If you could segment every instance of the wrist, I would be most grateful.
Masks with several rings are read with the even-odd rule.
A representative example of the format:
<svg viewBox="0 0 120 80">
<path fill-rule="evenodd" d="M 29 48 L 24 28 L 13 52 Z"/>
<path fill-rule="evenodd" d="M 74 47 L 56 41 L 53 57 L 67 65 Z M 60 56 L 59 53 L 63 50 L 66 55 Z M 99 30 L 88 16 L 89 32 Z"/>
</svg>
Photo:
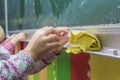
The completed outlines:
<svg viewBox="0 0 120 80">
<path fill-rule="evenodd" d="M 53 63 L 51 62 L 55 59 L 56 55 L 52 52 L 51 51 L 49 52 L 43 57 L 41 58 L 43 59 L 41 59 L 44 64 L 49 65 L 51 63 Z"/>
<path fill-rule="evenodd" d="M 35 62 L 38 61 L 37 57 L 35 56 L 33 51 L 27 48 L 24 49 L 24 50 Z"/>
<path fill-rule="evenodd" d="M 61 53 L 54 52 L 53 52 L 55 56 L 58 56 L 62 53 L 60 52 Z"/>
</svg>

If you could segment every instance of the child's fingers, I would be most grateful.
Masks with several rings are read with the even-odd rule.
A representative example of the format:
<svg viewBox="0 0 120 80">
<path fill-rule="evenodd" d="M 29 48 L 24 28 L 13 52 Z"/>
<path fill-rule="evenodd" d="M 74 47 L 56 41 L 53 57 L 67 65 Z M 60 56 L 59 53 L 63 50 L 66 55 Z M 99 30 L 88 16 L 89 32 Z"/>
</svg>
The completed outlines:
<svg viewBox="0 0 120 80">
<path fill-rule="evenodd" d="M 9 41 L 15 37 L 16 35 L 17 34 L 13 34 L 5 40 L 5 42 Z"/>
<path fill-rule="evenodd" d="M 53 42 L 48 44 L 47 45 L 47 49 L 50 50 L 51 50 L 58 47 L 59 45 L 59 43 L 57 42 Z"/>
<path fill-rule="evenodd" d="M 45 37 L 44 38 L 45 42 L 53 42 L 58 41 L 58 36 L 55 34 L 51 34 Z"/>
<path fill-rule="evenodd" d="M 42 29 L 44 32 L 43 34 L 47 35 L 52 34 L 56 33 L 55 32 L 55 28 L 51 27 L 44 27 L 46 28 Z M 45 30 L 46 31 L 44 31 L 44 30 Z"/>
<path fill-rule="evenodd" d="M 56 30 L 57 33 L 64 32 L 68 32 L 68 28 L 66 27 L 57 27 Z"/>
<path fill-rule="evenodd" d="M 16 35 L 16 39 L 20 40 L 18 41 L 26 40 L 28 36 L 26 33 L 22 32 L 21 32 Z"/>
<path fill-rule="evenodd" d="M 59 43 L 58 47 L 53 48 L 51 51 L 52 52 L 56 55 L 59 55 L 60 54 L 62 49 L 64 45 L 64 44 L 68 42 L 69 37 L 68 37 L 61 39 L 59 42 Z"/>
<path fill-rule="evenodd" d="M 59 27 L 57 28 L 56 29 L 56 34 L 59 36 L 63 36 L 67 34 L 68 32 L 68 28 L 66 27 Z"/>
<path fill-rule="evenodd" d="M 64 37 L 66 38 L 62 38 L 59 42 L 59 45 L 60 43 L 62 48 L 67 42 L 68 42 L 69 38 L 70 37 Z"/>
</svg>

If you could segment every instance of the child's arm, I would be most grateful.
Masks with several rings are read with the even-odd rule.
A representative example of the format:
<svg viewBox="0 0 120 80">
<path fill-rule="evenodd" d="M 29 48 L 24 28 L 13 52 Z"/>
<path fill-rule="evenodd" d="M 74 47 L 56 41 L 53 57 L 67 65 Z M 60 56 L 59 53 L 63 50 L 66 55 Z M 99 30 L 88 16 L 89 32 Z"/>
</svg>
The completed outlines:
<svg viewBox="0 0 120 80">
<path fill-rule="evenodd" d="M 51 52 L 47 53 L 49 54 L 46 54 L 43 58 L 36 62 L 35 63 L 34 69 L 32 70 L 31 70 L 30 74 L 32 74 L 36 73 L 40 71 L 50 64 L 50 62 L 51 64 L 55 57 L 55 54 Z M 3 43 L 2 46 L 3 47 L 2 50 L 4 52 L 0 53 L 4 56 L 2 57 L 0 57 L 1 59 L 6 60 L 4 59 L 9 59 L 11 54 L 12 53 L 13 53 L 15 47 L 14 44 L 13 44 L 10 42 L 5 42 L 7 43 Z M 6 50 L 7 53 L 5 53 Z"/>
<path fill-rule="evenodd" d="M 24 40 L 28 37 L 27 36 L 25 33 L 21 32 L 22 33 L 14 34 L 12 35 L 1 44 L 0 43 L 0 47 L 2 47 L 2 49 L 0 49 L 0 51 L 3 51 L 1 52 L 0 53 L 0 54 L 2 57 L 0 57 L 0 59 L 6 60 L 4 59 L 9 59 L 10 55 L 14 54 L 15 46 L 16 44 L 22 40 Z M 6 58 L 2 58 L 4 57 L 5 57 Z M 6 52 L 6 53 L 5 54 L 5 52 Z"/>
<path fill-rule="evenodd" d="M 0 46 L 0 60 L 5 60 L 10 58 L 11 53 L 1 45 Z"/>
<path fill-rule="evenodd" d="M 23 77 L 27 75 L 28 75 L 28 73 L 34 68 L 33 65 L 34 67 L 34 62 L 32 58 L 24 51 L 20 51 L 19 53 L 15 55 L 11 55 L 10 59 L 6 60 L 0 60 L 0 80 L 2 79 L 3 80 L 18 80 Z"/>
<path fill-rule="evenodd" d="M 51 62 L 52 64 L 52 62 L 55 58 L 55 54 L 51 52 L 50 52 L 43 57 L 43 58 L 36 62 L 35 63 L 34 69 L 32 70 L 31 70 L 30 74 L 32 74 L 36 73 L 40 71 L 50 64 Z M 0 53 L 5 57 L 0 57 L 1 59 L 6 60 L 4 59 L 9 59 L 10 58 L 10 54 L 13 54 L 14 48 L 15 50 L 15 45 L 13 44 L 9 41 L 7 42 L 3 42 L 2 44 L 3 50 L 2 48 L 3 51 L 3 53 Z M 4 53 L 6 50 L 7 52 L 8 53 Z"/>
<path fill-rule="evenodd" d="M 13 43 L 9 41 L 6 41 L 1 44 L 1 45 L 12 54 L 14 54 L 15 46 Z"/>
<path fill-rule="evenodd" d="M 4 43 L 0 44 L 0 60 L 4 60 L 9 59 L 11 54 L 15 54 L 14 53 L 15 46 L 10 42 L 2 42 Z"/>
</svg>

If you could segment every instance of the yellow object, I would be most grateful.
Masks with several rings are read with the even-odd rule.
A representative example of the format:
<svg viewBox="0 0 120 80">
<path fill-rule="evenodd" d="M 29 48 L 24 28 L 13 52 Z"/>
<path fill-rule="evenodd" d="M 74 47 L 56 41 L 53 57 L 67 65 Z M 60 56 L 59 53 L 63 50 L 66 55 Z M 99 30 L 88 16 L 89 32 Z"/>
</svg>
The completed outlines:
<svg viewBox="0 0 120 80">
<path fill-rule="evenodd" d="M 104 56 L 95 55 L 91 54 L 90 57 L 90 74 L 91 72 L 90 77 L 91 77 L 90 80 L 120 80 L 120 60 L 116 58 L 112 58 Z"/>
<path fill-rule="evenodd" d="M 2 28 L 0 24 L 0 43 L 4 38 L 5 37 L 3 28 Z"/>
<path fill-rule="evenodd" d="M 92 34 L 85 31 L 73 30 L 71 30 L 70 33 L 69 44 L 71 44 L 66 50 L 67 53 L 71 53 L 78 54 L 81 52 L 84 52 L 88 50 L 100 50 L 101 48 L 100 42 L 98 38 Z M 74 44 L 78 44 L 79 46 L 74 45 Z"/>
</svg>

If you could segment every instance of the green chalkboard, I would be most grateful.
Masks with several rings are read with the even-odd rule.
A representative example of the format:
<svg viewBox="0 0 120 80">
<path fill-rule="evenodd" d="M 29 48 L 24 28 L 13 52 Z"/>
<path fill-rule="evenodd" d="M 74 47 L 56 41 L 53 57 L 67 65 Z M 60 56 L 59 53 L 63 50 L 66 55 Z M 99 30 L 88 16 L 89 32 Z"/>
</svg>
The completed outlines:
<svg viewBox="0 0 120 80">
<path fill-rule="evenodd" d="M 0 25 L 4 26 L 5 25 L 5 21 L 4 8 L 4 0 L 0 0 Z"/>
<path fill-rule="evenodd" d="M 111 24 L 120 23 L 120 0 L 8 0 L 8 8 L 9 30 L 17 30 L 30 29 L 34 29 L 39 28 L 45 26 L 66 26 L 70 27 L 74 26 L 91 25 L 107 24 Z"/>
</svg>

